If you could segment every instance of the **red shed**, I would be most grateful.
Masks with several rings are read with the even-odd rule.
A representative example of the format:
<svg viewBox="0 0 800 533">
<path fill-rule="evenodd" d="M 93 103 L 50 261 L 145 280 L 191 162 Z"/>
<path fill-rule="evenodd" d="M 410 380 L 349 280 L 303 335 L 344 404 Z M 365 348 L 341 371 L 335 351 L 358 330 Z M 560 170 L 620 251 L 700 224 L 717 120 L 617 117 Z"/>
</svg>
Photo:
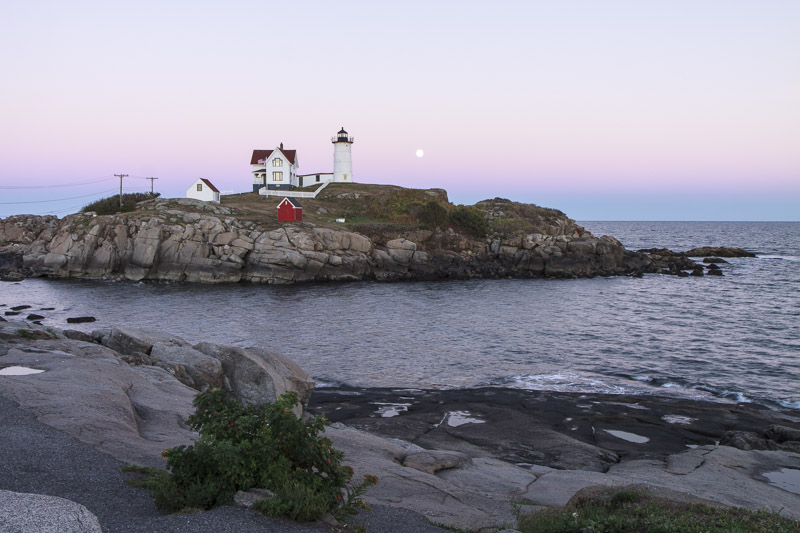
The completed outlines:
<svg viewBox="0 0 800 533">
<path fill-rule="evenodd" d="M 278 221 L 283 222 L 289 222 L 302 221 L 302 207 L 296 199 L 292 198 L 286 197 L 277 205 L 277 211 Z"/>
</svg>

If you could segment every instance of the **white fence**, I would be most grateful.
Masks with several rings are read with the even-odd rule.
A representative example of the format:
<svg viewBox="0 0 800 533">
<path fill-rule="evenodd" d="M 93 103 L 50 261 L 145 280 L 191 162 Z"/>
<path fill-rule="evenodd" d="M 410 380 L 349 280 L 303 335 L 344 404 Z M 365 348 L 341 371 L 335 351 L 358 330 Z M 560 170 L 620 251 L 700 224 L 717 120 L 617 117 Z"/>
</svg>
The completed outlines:
<svg viewBox="0 0 800 533">
<path fill-rule="evenodd" d="M 267 196 L 301 198 L 314 198 L 332 181 L 326 181 L 313 192 L 302 192 L 287 190 L 269 190 L 265 187 L 260 188 L 258 192 L 261 195 Z"/>
</svg>

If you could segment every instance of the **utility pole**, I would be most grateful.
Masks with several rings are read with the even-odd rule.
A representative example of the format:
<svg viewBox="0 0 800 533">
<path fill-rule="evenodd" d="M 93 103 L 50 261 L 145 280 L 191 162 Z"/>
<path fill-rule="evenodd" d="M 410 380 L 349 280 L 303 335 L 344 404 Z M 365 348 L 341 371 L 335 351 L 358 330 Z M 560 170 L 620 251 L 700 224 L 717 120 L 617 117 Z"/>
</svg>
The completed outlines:
<svg viewBox="0 0 800 533">
<path fill-rule="evenodd" d="M 147 179 L 151 181 L 151 197 L 154 193 L 153 184 L 154 184 L 154 180 L 156 180 L 159 178 L 155 177 L 148 177 L 144 179 Z"/>
<path fill-rule="evenodd" d="M 123 202 L 122 197 L 122 181 L 124 177 L 128 177 L 128 175 L 126 174 L 114 174 L 115 177 L 119 177 L 120 181 L 119 205 L 120 209 L 122 209 Z"/>
</svg>

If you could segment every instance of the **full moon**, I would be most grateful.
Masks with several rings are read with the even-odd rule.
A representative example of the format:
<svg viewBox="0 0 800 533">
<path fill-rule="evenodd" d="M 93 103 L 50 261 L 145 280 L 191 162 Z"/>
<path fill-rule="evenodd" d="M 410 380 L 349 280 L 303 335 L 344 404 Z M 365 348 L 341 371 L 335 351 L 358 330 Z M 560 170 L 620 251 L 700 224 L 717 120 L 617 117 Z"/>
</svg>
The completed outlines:
<svg viewBox="0 0 800 533">
<path fill-rule="evenodd" d="M 417 151 L 416 149 L 416 155 L 418 158 L 422 158 L 424 154 L 423 150 L 422 149 L 418 149 Z"/>
</svg>

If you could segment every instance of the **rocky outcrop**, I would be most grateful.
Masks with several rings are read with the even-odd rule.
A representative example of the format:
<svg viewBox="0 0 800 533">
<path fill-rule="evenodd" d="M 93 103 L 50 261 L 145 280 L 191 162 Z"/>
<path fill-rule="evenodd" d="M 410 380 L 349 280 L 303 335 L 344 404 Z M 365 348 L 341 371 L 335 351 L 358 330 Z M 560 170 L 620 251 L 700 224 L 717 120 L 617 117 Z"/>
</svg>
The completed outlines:
<svg viewBox="0 0 800 533">
<path fill-rule="evenodd" d="M 744 451 L 755 450 L 782 450 L 800 453 L 800 430 L 782 425 L 773 424 L 761 432 L 731 430 L 726 432 L 719 444 L 734 447 Z"/>
<path fill-rule="evenodd" d="M 198 391 L 215 386 L 224 387 L 241 401 L 272 401 L 286 390 L 296 390 L 302 402 L 307 402 L 314 383 L 295 363 L 279 356 L 266 356 L 261 350 L 215 347 L 225 362 L 202 351 L 206 345 L 191 346 L 179 337 L 141 332 L 128 327 L 94 331 L 91 338 L 70 338 L 61 331 L 20 322 L 2 322 L 0 326 L 0 367 L 19 366 L 43 371 L 33 375 L 0 377 L 0 392 L 34 413 L 38 420 L 62 430 L 78 439 L 123 461 L 158 467 L 165 466 L 159 455 L 163 449 L 191 442 L 196 436 L 185 425 L 186 419 L 193 413 L 192 402 Z M 248 359 L 246 370 L 232 369 L 226 351 Z M 302 404 L 296 411 L 302 415 Z"/>
<path fill-rule="evenodd" d="M 450 228 L 399 232 L 386 239 L 380 231 L 368 237 L 364 234 L 297 223 L 270 230 L 230 215 L 228 210 L 196 212 L 152 201 L 151 211 L 134 215 L 96 216 L 81 213 L 60 219 L 53 217 L 19 216 L 0 219 L 0 275 L 10 280 L 32 275 L 65 278 L 184 281 L 211 283 L 249 282 L 278 284 L 317 281 L 378 280 L 382 281 L 518 277 L 584 277 L 692 270 L 694 263 L 685 257 L 629 252 L 614 237 L 595 237 L 559 212 L 531 228 L 535 232 L 508 237 L 494 236 L 478 239 L 457 233 Z"/>
</svg>

